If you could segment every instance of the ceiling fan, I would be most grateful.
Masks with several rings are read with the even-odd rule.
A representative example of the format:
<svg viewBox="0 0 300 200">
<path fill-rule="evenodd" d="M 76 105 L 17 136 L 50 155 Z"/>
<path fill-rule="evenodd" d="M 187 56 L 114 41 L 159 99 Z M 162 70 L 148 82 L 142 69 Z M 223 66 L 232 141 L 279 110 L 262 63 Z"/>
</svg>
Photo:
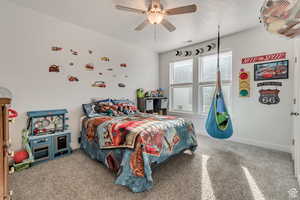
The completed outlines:
<svg viewBox="0 0 300 200">
<path fill-rule="evenodd" d="M 148 10 L 144 10 L 133 8 L 128 7 L 120 5 L 116 5 L 116 9 L 129 12 L 145 15 L 147 16 L 147 19 L 141 24 L 135 28 L 135 31 L 142 31 L 147 25 L 152 24 L 160 24 L 164 26 L 168 31 L 172 32 L 176 30 L 176 27 L 170 22 L 166 19 L 164 18 L 167 16 L 184 14 L 196 12 L 198 7 L 194 4 L 186 6 L 174 8 L 172 9 L 164 9 L 163 5 L 161 4 L 160 0 L 151 0 L 151 2 L 148 8 Z"/>
</svg>

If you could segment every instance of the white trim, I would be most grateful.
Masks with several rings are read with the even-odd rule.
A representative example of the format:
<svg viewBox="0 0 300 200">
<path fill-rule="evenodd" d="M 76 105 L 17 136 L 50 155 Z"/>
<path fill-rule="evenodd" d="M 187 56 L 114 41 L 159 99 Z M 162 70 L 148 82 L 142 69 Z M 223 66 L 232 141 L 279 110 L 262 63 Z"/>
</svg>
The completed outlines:
<svg viewBox="0 0 300 200">
<path fill-rule="evenodd" d="M 171 110 L 172 111 L 168 111 L 168 115 L 172 115 L 177 116 L 184 118 L 193 119 L 206 119 L 207 117 L 207 115 L 202 115 L 198 113 L 188 112 L 183 112 Z"/>
<path fill-rule="evenodd" d="M 231 137 L 233 138 L 228 139 L 228 141 L 237 142 L 237 143 L 251 145 L 268 149 L 284 152 L 291 153 L 291 151 L 290 146 L 285 146 L 277 144 L 274 144 L 266 143 L 254 140 L 245 139 L 236 137 Z M 200 133 L 201 136 L 211 137 L 210 136 L 206 135 L 207 134 Z M 300 181 L 299 182 L 300 184 Z"/>
</svg>

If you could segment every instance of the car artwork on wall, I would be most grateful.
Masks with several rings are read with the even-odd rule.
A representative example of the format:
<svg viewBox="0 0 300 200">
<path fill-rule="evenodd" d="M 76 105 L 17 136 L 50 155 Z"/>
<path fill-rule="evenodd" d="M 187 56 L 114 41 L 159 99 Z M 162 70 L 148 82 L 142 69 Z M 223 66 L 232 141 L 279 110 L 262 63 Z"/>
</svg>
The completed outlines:
<svg viewBox="0 0 300 200">
<path fill-rule="evenodd" d="M 288 79 L 289 75 L 289 62 L 288 60 L 284 60 L 282 61 L 270 62 L 266 63 L 256 64 L 254 66 L 254 80 L 257 81 L 261 81 L 279 79 Z"/>
</svg>

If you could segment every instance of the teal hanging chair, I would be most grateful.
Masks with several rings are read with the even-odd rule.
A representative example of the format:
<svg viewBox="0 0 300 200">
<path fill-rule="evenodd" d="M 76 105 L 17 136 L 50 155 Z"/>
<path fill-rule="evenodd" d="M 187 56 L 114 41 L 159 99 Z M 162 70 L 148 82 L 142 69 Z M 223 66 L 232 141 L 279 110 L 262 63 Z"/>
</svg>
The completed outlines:
<svg viewBox="0 0 300 200">
<path fill-rule="evenodd" d="M 217 82 L 216 87 L 213 98 L 209 113 L 206 122 L 206 130 L 208 134 L 212 137 L 219 139 L 227 139 L 231 137 L 233 133 L 233 130 L 231 118 L 229 113 L 227 109 L 222 90 L 221 81 L 220 60 L 220 27 L 217 28 L 219 28 L 218 35 L 218 48 L 217 69 Z"/>
</svg>

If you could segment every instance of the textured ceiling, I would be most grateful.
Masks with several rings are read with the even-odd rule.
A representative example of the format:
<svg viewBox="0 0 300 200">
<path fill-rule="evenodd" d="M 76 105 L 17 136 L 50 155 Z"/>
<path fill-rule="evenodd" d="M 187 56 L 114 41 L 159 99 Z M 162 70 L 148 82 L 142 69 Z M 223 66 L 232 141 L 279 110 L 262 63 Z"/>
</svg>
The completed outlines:
<svg viewBox="0 0 300 200">
<path fill-rule="evenodd" d="M 117 4 L 125 5 L 137 8 L 146 9 L 146 5 L 149 0 L 53 0 L 49 1 L 43 0 L 11 0 L 19 5 L 24 6 L 57 18 L 95 31 L 118 39 L 130 43 L 153 50 L 157 52 L 161 52 L 183 46 L 188 44 L 184 42 L 191 39 L 194 43 L 207 40 L 216 37 L 217 25 L 219 22 L 222 27 L 222 35 L 230 34 L 254 27 L 259 25 L 258 15 L 260 7 L 264 0 L 169 0 L 161 0 L 165 8 L 171 8 L 196 3 L 198 6 L 198 12 L 191 14 L 167 17 L 178 29 L 174 32 L 170 33 L 161 26 L 158 26 L 157 33 L 158 39 L 154 41 L 154 26 L 148 26 L 143 32 L 135 32 L 134 28 L 144 20 L 146 16 L 119 11 L 113 7 Z"/>
</svg>

